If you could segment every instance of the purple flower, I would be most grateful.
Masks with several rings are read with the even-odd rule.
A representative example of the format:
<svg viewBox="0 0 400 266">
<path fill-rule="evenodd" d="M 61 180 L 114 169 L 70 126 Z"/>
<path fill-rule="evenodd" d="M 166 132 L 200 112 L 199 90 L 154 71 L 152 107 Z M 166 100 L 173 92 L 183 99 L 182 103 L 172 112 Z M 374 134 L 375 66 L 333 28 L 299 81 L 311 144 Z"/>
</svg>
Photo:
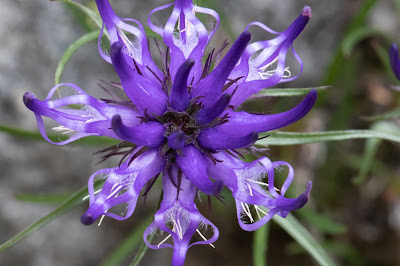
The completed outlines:
<svg viewBox="0 0 400 266">
<path fill-rule="evenodd" d="M 400 66 L 399 51 L 397 45 L 394 43 L 393 43 L 390 48 L 389 57 L 392 70 L 397 79 L 400 80 Z"/>
<path fill-rule="evenodd" d="M 235 110 L 249 96 L 271 86 L 296 79 L 303 69 L 303 64 L 293 47 L 293 42 L 305 27 L 311 17 L 311 9 L 306 6 L 292 24 L 283 33 L 275 32 L 259 22 L 250 23 L 221 60 L 222 49 L 210 52 L 202 63 L 206 48 L 219 24 L 219 17 L 215 11 L 194 5 L 191 0 L 177 0 L 173 3 L 154 9 L 149 16 L 148 23 L 151 29 L 162 37 L 167 48 L 165 53 L 157 42 L 157 46 L 165 64 L 160 69 L 151 57 L 143 26 L 136 20 L 118 18 L 107 0 L 96 0 L 99 11 L 110 37 L 110 53 L 102 51 L 100 42 L 104 27 L 99 38 L 99 52 L 103 59 L 112 64 L 120 78 L 120 83 L 107 83 L 125 91 L 128 100 L 119 98 L 110 92 L 111 98 L 98 100 L 88 95 L 74 84 L 61 84 L 53 88 L 44 101 L 39 100 L 31 93 L 26 93 L 23 99 L 26 106 L 34 112 L 41 133 L 46 140 L 53 143 L 46 134 L 43 115 L 62 125 L 53 129 L 71 134 L 69 139 L 55 144 L 62 145 L 86 136 L 106 136 L 122 141 L 119 145 L 105 149 L 105 159 L 113 155 L 123 155 L 120 165 L 114 168 L 100 170 L 90 177 L 88 186 L 90 202 L 89 208 L 80 220 L 88 226 L 104 215 L 119 220 L 128 219 L 134 211 L 141 190 L 145 196 L 161 173 L 164 194 L 160 209 L 155 215 L 154 222 L 145 230 L 144 239 L 150 248 L 173 248 L 172 265 L 183 265 L 188 248 L 197 244 L 211 244 L 218 238 L 219 232 L 215 225 L 200 214 L 195 203 L 200 191 L 210 196 L 218 197 L 224 185 L 231 190 L 237 206 L 237 215 L 240 226 L 245 230 L 255 230 L 267 222 L 276 214 L 286 218 L 289 212 L 303 207 L 307 202 L 311 186 L 310 181 L 305 192 L 296 198 L 284 198 L 285 193 L 293 179 L 294 173 L 292 167 L 286 162 L 271 162 L 266 156 L 247 164 L 241 160 L 241 152 L 256 150 L 252 146 L 258 139 L 259 133 L 281 128 L 293 123 L 305 116 L 312 108 L 317 98 L 317 92 L 313 89 L 297 107 L 279 114 L 257 115 Z M 250 26 L 255 26 L 275 35 L 274 39 L 249 43 L 252 35 L 247 31 Z M 172 13 L 164 26 L 158 26 L 150 20 L 158 12 L 172 7 Z M 274 174 L 283 167 L 288 167 L 288 176 L 281 189 L 275 189 Z M 51 101 L 55 90 L 62 85 L 69 86 L 75 91 L 74 95 Z M 294 77 L 286 64 L 286 55 L 291 52 L 300 65 L 300 73 Z M 206 28 L 196 16 L 197 12 L 209 15 L 216 21 L 212 30 Z M 162 233 L 166 238 L 157 244 L 148 244 L 148 235 Z M 126 203 L 126 212 L 119 216 L 109 211 L 112 207 Z M 101 190 L 93 191 L 96 178 L 106 180 Z M 204 241 L 189 243 L 195 234 L 199 235 Z M 212 230 L 212 238 L 206 238 L 205 230 Z M 82 109 L 66 108 L 72 105 L 82 105 Z"/>
</svg>

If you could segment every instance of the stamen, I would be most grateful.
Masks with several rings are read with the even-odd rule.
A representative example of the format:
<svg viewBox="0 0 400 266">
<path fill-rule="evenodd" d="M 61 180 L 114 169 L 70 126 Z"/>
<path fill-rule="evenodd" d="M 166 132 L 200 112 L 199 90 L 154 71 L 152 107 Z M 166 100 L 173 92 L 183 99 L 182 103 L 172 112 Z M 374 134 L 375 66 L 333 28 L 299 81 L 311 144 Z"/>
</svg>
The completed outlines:
<svg viewBox="0 0 400 266">
<path fill-rule="evenodd" d="M 196 230 L 197 232 L 204 241 L 208 241 L 208 239 L 203 235 L 202 234 L 197 228 Z M 215 248 L 215 247 L 211 242 L 209 245 L 214 248 Z"/>
<path fill-rule="evenodd" d="M 250 179 L 246 179 L 249 181 L 260 185 L 267 186 L 268 186 L 268 184 L 263 182 L 252 180 Z M 278 192 L 281 190 L 275 187 L 273 188 Z"/>
<path fill-rule="evenodd" d="M 259 208 L 256 206 L 258 205 L 254 205 L 254 207 L 256 211 L 257 215 L 259 219 L 260 221 L 261 219 L 261 217 L 259 212 Z"/>
<path fill-rule="evenodd" d="M 110 194 L 107 198 L 108 199 L 114 196 L 116 195 L 114 194 L 116 194 L 121 190 L 119 189 L 123 188 L 123 185 L 120 185 L 114 192 Z"/>
<path fill-rule="evenodd" d="M 259 205 L 254 205 L 254 207 L 256 210 L 261 212 L 265 215 L 266 215 L 268 214 L 259 207 L 257 206 Z"/>
<path fill-rule="evenodd" d="M 248 204 L 241 202 L 241 204 L 242 208 L 245 213 L 250 219 L 251 222 L 254 222 L 254 220 L 250 212 L 250 210 Z"/>
<path fill-rule="evenodd" d="M 98 224 L 99 227 L 104 219 L 105 215 L 102 215 Z M 106 213 L 109 211 L 107 210 L 104 212 Z"/>
<path fill-rule="evenodd" d="M 84 201 L 90 197 L 90 195 L 85 196 L 83 199 L 82 197 L 82 201 Z M 103 190 L 101 189 L 98 190 L 94 192 L 95 195 Z"/>
<path fill-rule="evenodd" d="M 52 129 L 58 132 L 64 131 L 66 131 L 61 134 L 67 134 L 72 133 L 75 131 L 73 130 L 63 126 L 56 126 L 58 127 L 53 127 Z"/>
<path fill-rule="evenodd" d="M 158 244 L 158 249 L 160 246 L 161 245 L 171 237 L 171 235 L 170 233 L 167 237 Z"/>
<path fill-rule="evenodd" d="M 251 186 L 247 183 L 245 184 L 247 185 L 251 196 L 253 196 L 253 194 Z"/>
</svg>

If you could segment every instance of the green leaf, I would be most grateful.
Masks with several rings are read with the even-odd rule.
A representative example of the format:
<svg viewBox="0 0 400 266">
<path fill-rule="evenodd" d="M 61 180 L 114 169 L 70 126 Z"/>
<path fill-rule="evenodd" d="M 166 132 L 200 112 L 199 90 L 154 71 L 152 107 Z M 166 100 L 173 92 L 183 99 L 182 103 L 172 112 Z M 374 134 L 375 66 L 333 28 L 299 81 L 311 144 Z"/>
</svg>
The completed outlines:
<svg viewBox="0 0 400 266">
<path fill-rule="evenodd" d="M 257 141 L 255 145 L 261 146 L 265 146 L 267 145 L 272 146 L 293 145 L 297 145 L 301 144 L 321 142 L 332 141 L 340 141 L 354 139 L 362 139 L 375 138 L 392 141 L 400 143 L 400 131 L 394 132 L 384 132 L 373 130 L 341 130 L 339 131 L 313 132 L 309 133 L 293 132 L 285 132 L 275 131 L 268 133 L 269 137 Z"/>
<path fill-rule="evenodd" d="M 366 178 L 372 166 L 372 163 L 377 150 L 382 141 L 379 139 L 368 139 L 365 144 L 364 152 L 362 162 L 359 169 L 359 173 L 358 176 L 353 179 L 353 183 L 358 184 L 362 183 Z"/>
<path fill-rule="evenodd" d="M 16 195 L 15 193 L 15 198 L 20 201 L 41 204 L 43 203 L 48 204 L 59 204 L 63 202 L 70 197 L 71 194 L 35 194 L 17 193 Z"/>
<path fill-rule="evenodd" d="M 337 222 L 326 216 L 317 213 L 310 209 L 306 207 L 305 207 L 296 211 L 296 213 L 300 215 L 303 219 L 321 232 L 334 235 L 335 234 L 342 234 L 347 232 L 347 227 L 343 224 Z"/>
<path fill-rule="evenodd" d="M 119 265 L 132 251 L 138 247 L 140 243 L 143 243 L 143 234 L 146 229 L 153 220 L 153 216 L 151 216 L 143 221 L 143 222 L 130 233 L 118 247 L 114 249 L 113 253 L 106 258 L 101 264 L 101 266 L 110 266 Z"/>
<path fill-rule="evenodd" d="M 276 215 L 271 219 L 278 224 L 302 246 L 320 265 L 326 266 L 331 265 L 335 265 L 322 247 L 300 222 L 290 213 L 285 219 L 277 215 Z M 269 211 L 268 210 L 262 207 L 265 211 Z"/>
<path fill-rule="evenodd" d="M 139 248 L 138 252 L 132 261 L 130 265 L 131 266 L 139 266 L 140 261 L 142 260 L 148 249 L 148 246 L 144 243 L 146 242 L 142 242 L 142 243 Z M 152 234 L 148 237 L 148 241 L 150 244 L 153 238 L 154 238 L 154 234 Z"/>
<path fill-rule="evenodd" d="M 387 120 L 396 119 L 400 118 L 400 108 L 381 114 L 372 116 L 364 117 L 362 118 L 368 121 L 374 121 Z"/>
<path fill-rule="evenodd" d="M 341 45 L 344 56 L 349 57 L 352 52 L 355 46 L 362 41 L 367 38 L 376 37 L 383 37 L 388 40 L 389 39 L 382 31 L 368 27 L 361 27 L 363 28 L 359 28 L 354 31 L 344 39 L 343 40 Z"/>
<path fill-rule="evenodd" d="M 322 87 L 308 88 L 285 88 L 269 89 L 265 89 L 250 97 L 249 99 L 259 98 L 264 96 L 269 97 L 273 96 L 274 97 L 283 97 L 300 96 L 308 94 L 312 89 L 316 89 L 318 93 L 319 92 L 322 92 L 329 88 L 331 88 L 331 86 L 320 86 Z"/>
<path fill-rule="evenodd" d="M 83 146 L 109 146 L 118 144 L 121 141 L 107 137 L 95 136 L 90 136 L 81 139 L 75 140 L 77 141 L 71 143 L 72 145 Z M 14 127 L 4 125 L 0 125 L 0 132 L 4 132 L 9 134 L 13 136 L 25 139 L 45 141 L 41 136 L 40 132 L 36 131 L 29 131 Z M 56 141 L 68 139 L 66 135 L 58 134 L 48 134 L 48 136 L 51 140 Z"/>
<path fill-rule="evenodd" d="M 372 8 L 380 1 L 376 0 L 365 0 L 356 14 L 348 27 L 343 39 L 347 39 L 353 32 L 357 30 L 363 26 L 367 17 Z M 336 75 L 341 71 L 339 71 L 343 66 L 345 60 L 344 59 L 343 52 L 340 45 L 336 51 L 332 61 L 328 67 L 327 73 L 324 79 L 326 81 L 321 84 L 333 84 L 335 80 L 338 76 Z"/>
<path fill-rule="evenodd" d="M 93 31 L 86 34 L 81 37 L 76 41 L 69 46 L 63 55 L 57 67 L 55 74 L 55 85 L 59 84 L 60 82 L 63 71 L 66 65 L 74 53 L 81 47 L 87 43 L 93 40 L 97 40 L 100 33 L 100 30 L 95 30 L 97 31 Z"/>
<path fill-rule="evenodd" d="M 67 199 L 57 208 L 49 214 L 24 229 L 16 235 L 4 243 L 0 247 L 0 253 L 10 247 L 14 245 L 31 234 L 57 218 L 61 216 L 69 211 L 74 207 L 82 203 L 88 199 L 83 200 L 88 194 L 87 189 L 87 185 L 72 195 Z M 103 182 L 99 182 L 95 184 L 95 188 L 97 189 L 101 186 Z"/>
<path fill-rule="evenodd" d="M 102 28 L 103 22 L 100 16 L 93 11 L 87 7 L 74 1 L 70 0 L 49 0 L 52 1 L 60 1 L 74 6 L 78 8 L 91 18 L 93 21 L 99 28 L 100 29 Z M 109 39 L 108 33 L 105 30 L 104 33 Z"/>
<path fill-rule="evenodd" d="M 269 231 L 269 224 L 267 223 L 253 233 L 253 262 L 254 266 L 266 266 L 268 241 Z"/>
</svg>

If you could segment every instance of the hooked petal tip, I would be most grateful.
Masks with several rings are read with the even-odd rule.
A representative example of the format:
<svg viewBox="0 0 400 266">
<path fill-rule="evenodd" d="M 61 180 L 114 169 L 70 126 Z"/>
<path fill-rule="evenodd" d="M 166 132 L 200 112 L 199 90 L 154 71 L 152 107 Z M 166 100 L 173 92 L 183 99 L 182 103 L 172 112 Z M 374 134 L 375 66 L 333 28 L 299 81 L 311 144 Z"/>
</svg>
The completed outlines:
<svg viewBox="0 0 400 266">
<path fill-rule="evenodd" d="M 312 11 L 310 7 L 309 6 L 305 6 L 302 11 L 302 15 L 303 17 L 307 17 L 309 20 L 312 16 Z"/>
<path fill-rule="evenodd" d="M 95 220 L 91 214 L 90 213 L 86 213 L 84 214 L 83 214 L 80 220 L 83 225 L 89 225 L 93 224 Z"/>
<path fill-rule="evenodd" d="M 113 130 L 114 131 L 115 131 L 120 128 L 122 124 L 122 120 L 120 115 L 114 115 L 112 118 L 111 126 Z"/>
<path fill-rule="evenodd" d="M 33 100 L 37 98 L 35 96 L 34 94 L 30 92 L 26 92 L 23 97 L 23 100 L 24 104 L 28 107 Z"/>
</svg>

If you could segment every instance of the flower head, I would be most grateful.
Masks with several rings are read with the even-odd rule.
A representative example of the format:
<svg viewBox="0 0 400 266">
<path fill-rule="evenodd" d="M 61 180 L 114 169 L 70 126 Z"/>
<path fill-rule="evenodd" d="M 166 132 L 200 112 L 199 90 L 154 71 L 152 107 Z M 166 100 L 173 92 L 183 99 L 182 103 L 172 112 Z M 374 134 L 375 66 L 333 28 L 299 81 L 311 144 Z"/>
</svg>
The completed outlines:
<svg viewBox="0 0 400 266">
<path fill-rule="evenodd" d="M 54 144 L 65 144 L 80 138 L 93 135 L 110 137 L 122 141 L 119 145 L 104 149 L 108 153 L 105 158 L 117 154 L 124 155 L 119 166 L 98 171 L 90 177 L 88 186 L 90 203 L 88 209 L 80 220 L 86 225 L 94 223 L 99 217 L 108 216 L 118 220 L 128 219 L 134 211 L 138 197 L 143 190 L 147 193 L 161 172 L 163 188 L 163 199 L 152 223 L 145 232 L 144 239 L 151 248 L 173 247 L 173 265 L 183 265 L 188 248 L 197 244 L 210 244 L 218 238 L 218 228 L 198 212 L 195 202 L 198 190 L 210 196 L 218 197 L 224 185 L 231 190 L 236 202 L 239 225 L 245 230 L 256 230 L 277 214 L 285 218 L 289 212 L 303 207 L 308 200 L 311 184 L 298 198 L 288 198 L 284 196 L 294 176 L 293 168 L 286 162 L 271 162 L 266 156 L 247 164 L 242 161 L 238 149 L 252 149 L 252 145 L 258 140 L 258 134 L 292 124 L 307 114 L 315 103 L 318 94 L 313 89 L 299 105 L 283 113 L 259 115 L 236 111 L 237 107 L 251 95 L 271 86 L 296 79 L 286 65 L 286 55 L 291 52 L 300 65 L 300 74 L 304 66 L 293 48 L 293 42 L 305 27 L 311 17 L 311 8 L 305 7 L 295 21 L 283 33 L 275 32 L 259 22 L 250 23 L 232 45 L 224 57 L 220 60 L 222 50 L 208 54 L 204 64 L 202 60 L 208 44 L 219 24 L 219 17 L 215 11 L 194 5 L 191 0 L 177 0 L 173 3 L 154 9 L 149 16 L 148 23 L 151 29 L 162 37 L 167 48 L 165 54 L 159 46 L 165 64 L 161 68 L 152 60 L 143 26 L 136 20 L 118 18 L 107 0 L 95 0 L 104 24 L 99 39 L 99 52 L 104 60 L 112 64 L 120 79 L 120 84 L 108 83 L 124 90 L 128 99 L 121 99 L 112 94 L 112 99 L 95 99 L 73 84 L 61 84 L 53 88 L 44 101 L 38 100 L 31 92 L 24 95 L 24 103 L 35 114 L 41 134 L 49 142 L 54 143 L 47 137 L 42 116 L 49 117 L 62 126 L 54 128 L 72 134 L 68 140 Z M 248 29 L 254 25 L 277 36 L 273 39 L 250 43 L 251 35 Z M 159 11 L 171 7 L 172 14 L 164 26 L 153 24 L 152 19 Z M 70 86 L 77 94 L 59 99 L 50 100 L 56 89 L 62 85 Z M 277 191 L 275 185 L 275 170 L 288 167 L 288 176 L 281 189 Z M 215 21 L 213 29 L 207 29 L 197 17 L 197 12 L 211 16 Z M 110 50 L 107 54 L 101 49 L 100 40 L 106 27 L 110 40 Z M 160 232 L 166 234 L 166 238 L 158 244 L 148 243 L 147 236 Z M 125 203 L 127 207 L 123 215 L 118 215 L 108 211 L 114 207 Z M 94 179 L 106 180 L 101 190 L 94 191 Z M 198 234 L 204 241 L 190 243 L 194 234 Z M 213 236 L 208 240 L 203 233 L 207 229 L 212 230 Z M 81 109 L 65 108 L 76 104 L 81 105 Z M 173 244 L 167 244 L 170 238 Z"/>
</svg>

